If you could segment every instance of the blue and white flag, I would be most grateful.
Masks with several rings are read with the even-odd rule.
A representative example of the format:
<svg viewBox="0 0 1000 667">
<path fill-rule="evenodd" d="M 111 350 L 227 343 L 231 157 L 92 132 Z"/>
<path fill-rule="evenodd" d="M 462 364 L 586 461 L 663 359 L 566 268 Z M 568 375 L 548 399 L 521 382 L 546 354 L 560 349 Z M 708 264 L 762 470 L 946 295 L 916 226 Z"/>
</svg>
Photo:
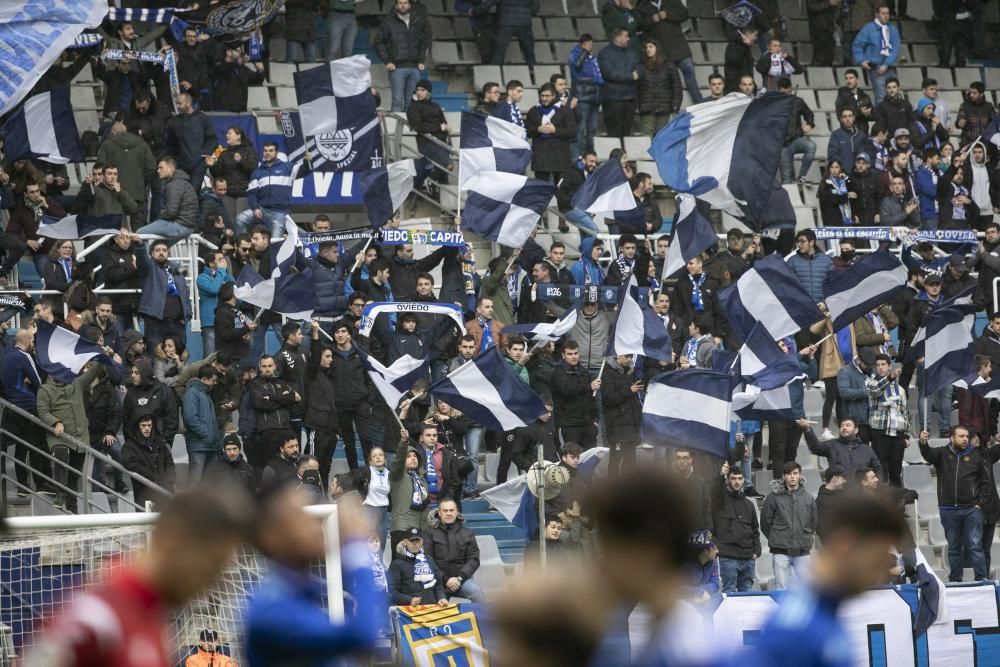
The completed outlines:
<svg viewBox="0 0 1000 667">
<path fill-rule="evenodd" d="M 358 55 L 332 61 L 294 74 L 294 81 L 303 133 L 309 136 L 335 134 L 365 125 L 377 116 L 375 99 L 371 92 L 372 84 L 370 72 L 371 63 L 365 55 Z"/>
<path fill-rule="evenodd" d="M 415 161 L 410 159 L 393 162 L 386 167 L 363 171 L 358 174 L 361 188 L 369 219 L 374 230 L 385 225 L 401 207 L 412 190 L 416 174 Z"/>
<path fill-rule="evenodd" d="M 975 394 L 986 399 L 1000 399 L 1000 372 L 994 372 L 987 378 L 982 378 L 977 373 L 973 373 L 959 380 L 953 381 L 953 386 L 971 391 Z"/>
<path fill-rule="evenodd" d="M 115 235 L 120 233 L 123 226 L 123 216 L 119 214 L 110 214 L 99 216 L 90 216 L 73 214 L 62 218 L 57 218 L 44 215 L 38 226 L 38 234 L 47 238 L 76 240 L 92 236 Z"/>
<path fill-rule="evenodd" d="M 91 359 L 110 366 L 116 366 L 113 360 L 105 354 L 104 350 L 99 344 L 86 340 L 71 330 L 51 324 L 43 320 L 37 320 L 37 331 L 35 339 L 36 355 L 39 367 L 47 374 L 65 385 L 74 381 Z"/>
<path fill-rule="evenodd" d="M 703 369 L 687 369 L 667 372 L 654 377 L 649 384 L 642 414 L 642 441 L 647 444 L 689 447 L 719 457 L 726 457 L 729 441 L 731 387 L 729 374 Z"/>
<path fill-rule="evenodd" d="M 693 195 L 735 216 L 759 220 L 765 214 L 794 102 L 794 96 L 770 92 L 754 99 L 735 92 L 716 100 L 690 106 L 657 133 L 648 152 L 655 161 L 664 183 L 676 191 Z"/>
<path fill-rule="evenodd" d="M 627 355 L 639 355 L 667 362 L 672 360 L 672 348 L 669 333 L 663 320 L 647 305 L 641 303 L 636 293 L 639 287 L 633 271 L 620 292 L 616 321 L 609 335 L 606 356 Z"/>
<path fill-rule="evenodd" d="M 503 358 L 495 346 L 464 364 L 428 388 L 428 393 L 444 400 L 474 421 L 488 429 L 502 432 L 532 424 L 546 412 L 544 403 Z"/>
<path fill-rule="evenodd" d="M 975 369 L 972 350 L 975 341 L 974 328 L 977 307 L 973 304 L 964 304 L 938 308 L 927 314 L 923 328 L 924 366 L 925 370 L 923 396 L 930 396 L 940 388 L 966 376 Z"/>
<path fill-rule="evenodd" d="M 360 346 L 354 346 L 372 381 L 390 408 L 394 409 L 398 406 L 403 395 L 412 388 L 417 381 L 427 377 L 430 368 L 431 356 L 422 359 L 416 359 L 407 354 L 401 357 L 387 367 L 364 351 Z"/>
<path fill-rule="evenodd" d="M 281 314 L 292 320 L 306 320 L 310 318 L 316 303 L 316 292 L 311 268 L 297 273 L 264 279 L 247 264 L 237 278 L 234 293 L 238 299 L 266 310 Z"/>
<path fill-rule="evenodd" d="M 0 3 L 0 118 L 9 113 L 20 103 L 66 48 L 70 47 L 77 36 L 86 29 L 99 27 L 108 11 L 108 0 L 48 0 L 42 3 L 35 0 L 6 0 Z M 6 158 L 13 161 L 8 148 Z"/>
<path fill-rule="evenodd" d="M 62 164 L 73 162 L 82 162 L 84 158 L 70 99 L 69 87 L 54 89 L 31 97 L 5 121 L 2 129 L 6 159 L 10 162 L 28 158 L 35 158 L 49 163 Z"/>
<path fill-rule="evenodd" d="M 737 28 L 744 28 L 750 24 L 757 15 L 761 13 L 761 9 L 750 3 L 745 0 L 741 0 L 735 4 L 720 11 L 719 12 L 720 17 Z"/>
<path fill-rule="evenodd" d="M 914 636 L 919 636 L 923 634 L 933 625 L 942 625 L 948 621 L 947 587 L 928 562 L 919 548 L 913 548 L 903 554 L 905 562 L 914 568 L 920 592 L 917 601 L 917 608 L 913 621 Z"/>
<path fill-rule="evenodd" d="M 758 261 L 732 285 L 720 291 L 718 298 L 731 330 L 742 340 L 746 339 L 756 323 L 760 320 L 774 341 L 787 336 L 826 318 L 800 284 L 798 279 L 780 256 L 770 255 Z"/>
<path fill-rule="evenodd" d="M 719 240 L 710 222 L 698 211 L 696 198 L 688 195 L 678 195 L 677 200 L 677 211 L 672 229 L 671 239 L 661 279 L 665 280 L 684 267 L 688 261 L 709 249 L 718 245 Z"/>
<path fill-rule="evenodd" d="M 1000 148 L 1000 115 L 997 115 L 990 121 L 984 130 L 982 136 L 982 140 L 993 145 L 998 148 Z"/>
<path fill-rule="evenodd" d="M 554 342 L 566 335 L 574 328 L 577 322 L 579 310 L 576 306 L 567 310 L 554 322 L 548 323 L 519 324 L 504 326 L 503 335 L 507 337 L 520 336 L 531 342 L 540 343 Z"/>
<path fill-rule="evenodd" d="M 768 390 L 763 390 L 757 385 L 746 385 L 734 392 L 732 398 L 733 413 L 744 419 L 793 421 L 802 416 L 795 411 L 791 394 L 793 383 L 800 383 L 804 375 L 800 375 L 784 385 Z"/>
<path fill-rule="evenodd" d="M 364 307 L 359 325 L 359 336 L 369 336 L 374 326 L 376 319 L 380 314 L 387 313 L 394 315 L 409 312 L 427 315 L 438 315 L 451 318 L 464 336 L 466 332 L 462 308 L 452 303 L 436 302 L 431 303 L 425 302 L 371 302 Z"/>
<path fill-rule="evenodd" d="M 71 49 L 78 49 L 91 48 L 100 44 L 103 40 L 103 36 L 97 33 L 84 32 L 77 36 L 69 47 L 66 48 Z"/>
<path fill-rule="evenodd" d="M 526 133 L 524 128 L 508 121 L 470 111 L 464 109 L 461 118 L 459 161 L 460 189 L 468 189 L 467 183 L 473 178 L 484 172 L 502 172 L 522 175 L 530 164 L 532 157 L 531 146 L 526 137 Z"/>
<path fill-rule="evenodd" d="M 172 34 L 177 42 L 183 41 L 185 30 L 190 27 L 189 23 L 175 16 L 175 12 L 182 12 L 183 10 L 168 8 L 155 9 L 147 8 L 125 8 L 111 7 L 108 13 L 108 19 L 116 24 L 125 22 L 167 24 L 170 28 Z"/>
<path fill-rule="evenodd" d="M 762 323 L 758 322 L 753 328 L 738 352 L 739 364 L 739 374 L 764 391 L 784 386 L 791 380 L 800 375 L 801 371 L 797 357 L 793 352 L 784 353 L 772 338 Z"/>
<path fill-rule="evenodd" d="M 594 172 L 589 175 L 573 197 L 571 204 L 573 208 L 596 214 L 612 213 L 616 211 L 628 211 L 637 208 L 638 204 L 626 177 L 620 161 L 613 159 L 604 162 Z"/>
<path fill-rule="evenodd" d="M 323 179 L 329 187 L 329 180 L 319 174 L 323 172 L 363 171 L 384 166 L 380 121 L 376 114 L 369 122 L 331 132 L 314 135 L 303 131 L 299 111 L 282 111 L 280 115 L 280 124 L 289 163 L 297 165 L 303 161 L 307 151 L 311 153 L 311 166 L 314 188 Z M 302 196 L 301 178 L 293 184 L 293 197 Z"/>
<path fill-rule="evenodd" d="M 906 267 L 885 248 L 865 257 L 845 270 L 836 274 L 824 284 L 824 301 L 830 313 L 833 329 L 837 331 L 860 318 L 873 309 L 888 302 L 906 286 L 908 272 Z"/>
<path fill-rule="evenodd" d="M 467 181 L 468 196 L 461 220 L 461 227 L 485 239 L 495 241 L 505 246 L 519 248 L 523 246 L 555 194 L 556 188 L 552 183 L 519 175 L 500 172 L 480 173 Z"/>
</svg>

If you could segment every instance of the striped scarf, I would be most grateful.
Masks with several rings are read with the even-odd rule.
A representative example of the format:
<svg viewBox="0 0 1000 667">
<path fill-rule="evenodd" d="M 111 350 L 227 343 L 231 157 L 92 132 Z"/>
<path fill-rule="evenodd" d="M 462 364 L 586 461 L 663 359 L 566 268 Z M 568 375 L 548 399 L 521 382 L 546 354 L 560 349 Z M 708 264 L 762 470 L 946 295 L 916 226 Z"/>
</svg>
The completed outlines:
<svg viewBox="0 0 1000 667">
<path fill-rule="evenodd" d="M 702 312 L 705 310 L 702 293 L 702 287 L 708 275 L 702 272 L 697 280 L 690 274 L 687 276 L 692 287 L 691 304 L 695 312 Z"/>
<path fill-rule="evenodd" d="M 849 198 L 848 200 L 847 178 L 843 176 L 839 178 L 828 178 L 827 182 L 833 189 L 834 194 L 845 198 L 844 202 L 838 205 L 844 226 L 849 226 L 853 224 L 853 218 Z"/>
</svg>

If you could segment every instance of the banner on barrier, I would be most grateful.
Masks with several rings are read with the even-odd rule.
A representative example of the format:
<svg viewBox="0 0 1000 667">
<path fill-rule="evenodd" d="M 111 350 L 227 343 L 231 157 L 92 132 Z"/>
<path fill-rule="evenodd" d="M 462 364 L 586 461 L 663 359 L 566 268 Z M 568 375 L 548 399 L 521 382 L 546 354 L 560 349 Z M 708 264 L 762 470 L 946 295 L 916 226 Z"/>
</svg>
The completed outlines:
<svg viewBox="0 0 1000 667">
<path fill-rule="evenodd" d="M 537 283 L 536 298 L 541 301 L 549 301 L 557 299 L 566 299 L 570 301 L 588 300 L 592 302 L 599 302 L 605 304 L 617 305 L 619 288 L 615 286 L 581 285 L 571 285 L 548 283 Z M 638 287 L 638 299 L 648 299 L 649 287 Z"/>
<path fill-rule="evenodd" d="M 845 238 L 892 242 L 897 241 L 908 244 L 924 241 L 928 241 L 932 243 L 978 243 L 976 231 L 968 230 L 951 230 L 919 231 L 914 234 L 909 229 L 900 227 L 861 227 L 845 226 L 843 227 L 818 227 L 814 229 L 817 240 L 831 240 Z"/>
</svg>

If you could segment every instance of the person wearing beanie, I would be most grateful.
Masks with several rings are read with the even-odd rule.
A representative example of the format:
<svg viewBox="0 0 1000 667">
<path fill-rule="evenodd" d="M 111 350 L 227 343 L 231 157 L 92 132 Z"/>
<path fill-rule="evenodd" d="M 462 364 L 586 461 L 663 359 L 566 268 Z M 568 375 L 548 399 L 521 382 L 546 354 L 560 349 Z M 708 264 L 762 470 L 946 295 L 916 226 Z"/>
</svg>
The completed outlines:
<svg viewBox="0 0 1000 667">
<path fill-rule="evenodd" d="M 239 490 L 252 494 L 255 488 L 255 472 L 243 454 L 242 447 L 242 441 L 237 433 L 231 432 L 224 436 L 222 446 L 222 455 L 209 463 L 203 478 L 206 484 L 212 488 L 222 488 L 228 490 Z"/>
<path fill-rule="evenodd" d="M 914 120 L 910 127 L 911 145 L 917 150 L 922 152 L 931 148 L 939 151 L 943 144 L 947 142 L 949 138 L 947 126 L 942 122 L 936 112 L 936 104 L 931 100 L 925 97 L 918 101 L 914 114 Z"/>
<path fill-rule="evenodd" d="M 424 79 L 417 82 L 414 94 L 406 111 L 408 124 L 417 134 L 417 147 L 422 157 L 416 163 L 417 174 L 414 180 L 414 188 L 419 189 L 423 188 L 432 196 L 436 197 L 436 183 L 448 183 L 448 171 L 451 167 L 451 158 L 447 148 L 427 137 L 431 137 L 444 144 L 448 143 L 449 130 L 444 113 L 440 106 L 431 99 L 432 91 L 432 83 L 428 80 Z M 434 183 L 425 181 L 430 176 Z"/>
</svg>

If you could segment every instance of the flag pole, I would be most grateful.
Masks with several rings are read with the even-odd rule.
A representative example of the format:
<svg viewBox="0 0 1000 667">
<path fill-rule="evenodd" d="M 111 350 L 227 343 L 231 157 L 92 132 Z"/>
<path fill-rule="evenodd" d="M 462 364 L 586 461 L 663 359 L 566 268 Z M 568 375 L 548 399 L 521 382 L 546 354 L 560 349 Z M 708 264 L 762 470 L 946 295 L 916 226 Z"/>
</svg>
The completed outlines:
<svg viewBox="0 0 1000 667">
<path fill-rule="evenodd" d="M 734 359 L 729 368 L 730 371 L 734 368 L 740 357 L 740 354 L 746 346 L 746 341 L 740 347 L 737 352 Z"/>
<path fill-rule="evenodd" d="M 813 345 L 817 346 L 824 342 L 828 339 L 832 337 L 835 333 L 830 333 L 818 341 L 817 341 L 811 345 Z"/>
<path fill-rule="evenodd" d="M 374 236 L 374 230 L 373 235 L 367 240 L 363 248 L 360 252 L 364 254 L 370 246 L 373 240 Z M 351 273 L 356 270 L 363 260 L 363 256 L 361 260 L 356 260 L 351 270 Z"/>
<path fill-rule="evenodd" d="M 456 205 L 457 210 L 456 217 L 461 218 L 462 208 L 462 168 L 462 161 L 460 156 L 458 168 L 458 182 L 456 192 L 456 196 L 457 200 Z"/>
<path fill-rule="evenodd" d="M 538 470 L 535 477 L 538 481 L 538 492 L 539 546 L 540 564 L 543 571 L 546 569 L 546 564 L 547 560 L 546 555 L 545 530 L 545 504 L 544 481 L 544 448 L 543 444 L 537 444 L 537 460 Z"/>
<path fill-rule="evenodd" d="M 599 372 L 596 379 L 600 381 L 607 361 L 607 357 L 602 358 L 602 363 L 600 367 Z M 595 389 L 592 394 L 595 398 L 599 390 Z"/>
</svg>

